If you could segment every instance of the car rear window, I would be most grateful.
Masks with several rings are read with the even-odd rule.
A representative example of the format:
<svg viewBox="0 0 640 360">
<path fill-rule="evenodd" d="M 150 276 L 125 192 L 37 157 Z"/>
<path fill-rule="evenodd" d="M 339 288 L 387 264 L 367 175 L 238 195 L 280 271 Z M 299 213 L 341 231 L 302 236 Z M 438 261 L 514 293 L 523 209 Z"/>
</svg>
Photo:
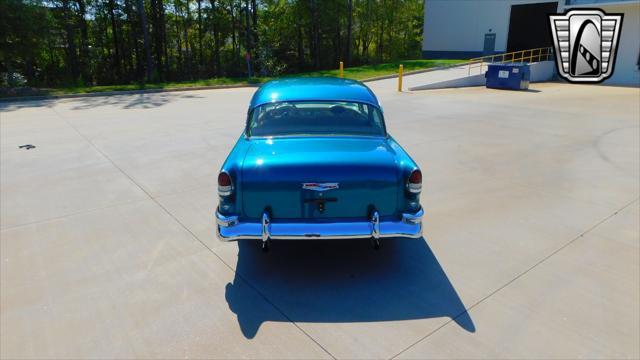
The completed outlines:
<svg viewBox="0 0 640 360">
<path fill-rule="evenodd" d="M 265 104 L 257 107 L 250 113 L 247 128 L 247 136 L 315 135 L 348 135 L 371 136 L 385 136 L 385 129 L 382 114 L 378 108 L 368 104 L 352 102 L 312 102 L 307 101 L 303 102 L 278 102 Z"/>
</svg>

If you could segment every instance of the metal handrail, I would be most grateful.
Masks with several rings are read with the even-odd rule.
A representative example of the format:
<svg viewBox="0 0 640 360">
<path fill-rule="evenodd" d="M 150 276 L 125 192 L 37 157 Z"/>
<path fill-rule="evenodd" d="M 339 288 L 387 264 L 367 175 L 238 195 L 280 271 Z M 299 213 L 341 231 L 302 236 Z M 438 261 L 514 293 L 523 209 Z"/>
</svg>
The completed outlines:
<svg viewBox="0 0 640 360">
<path fill-rule="evenodd" d="M 497 63 L 532 62 L 535 58 L 536 61 L 549 60 L 553 53 L 553 47 L 545 47 L 543 48 L 539 48 L 523 50 L 499 54 L 489 55 L 481 57 L 469 59 L 467 62 L 468 66 L 468 75 L 471 75 L 471 69 L 479 66 L 481 74 L 484 61 L 490 59 L 490 63 Z M 496 62 L 496 58 L 500 58 L 500 60 Z M 517 58 L 516 54 L 521 54 Z M 527 57 L 524 53 L 528 53 Z M 510 56 L 510 59 L 506 58 Z"/>
</svg>

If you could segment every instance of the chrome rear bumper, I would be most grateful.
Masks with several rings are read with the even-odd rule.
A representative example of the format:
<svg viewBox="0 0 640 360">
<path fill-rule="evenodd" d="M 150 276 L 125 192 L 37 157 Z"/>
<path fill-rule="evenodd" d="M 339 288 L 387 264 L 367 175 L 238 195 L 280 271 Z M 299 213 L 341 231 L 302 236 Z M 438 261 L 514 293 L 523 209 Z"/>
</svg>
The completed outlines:
<svg viewBox="0 0 640 360">
<path fill-rule="evenodd" d="M 379 221 L 379 214 L 375 211 L 369 221 L 351 221 L 324 223 L 272 222 L 268 215 L 264 212 L 261 222 L 240 222 L 237 216 L 225 216 L 216 211 L 217 235 L 221 241 L 233 241 L 243 239 L 256 239 L 265 241 L 271 239 L 291 240 L 296 239 L 325 239 L 378 238 L 401 237 L 418 238 L 422 236 L 422 217 L 425 212 L 421 208 L 416 214 L 403 214 L 402 219 L 395 221 Z"/>
</svg>

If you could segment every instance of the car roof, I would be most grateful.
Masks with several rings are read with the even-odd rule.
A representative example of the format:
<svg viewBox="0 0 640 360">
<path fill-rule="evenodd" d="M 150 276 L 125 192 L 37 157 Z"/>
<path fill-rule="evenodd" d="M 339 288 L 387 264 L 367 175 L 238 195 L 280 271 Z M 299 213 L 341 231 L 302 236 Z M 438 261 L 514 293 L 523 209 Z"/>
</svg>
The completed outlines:
<svg viewBox="0 0 640 360">
<path fill-rule="evenodd" d="M 303 77 L 299 78 L 286 78 L 269 81 L 261 86 L 254 94 L 251 101 L 249 110 L 266 103 L 285 101 L 309 101 L 313 100 L 330 101 L 349 101 L 365 103 L 380 107 L 378 100 L 371 90 L 365 85 L 358 81 L 333 77 Z"/>
</svg>

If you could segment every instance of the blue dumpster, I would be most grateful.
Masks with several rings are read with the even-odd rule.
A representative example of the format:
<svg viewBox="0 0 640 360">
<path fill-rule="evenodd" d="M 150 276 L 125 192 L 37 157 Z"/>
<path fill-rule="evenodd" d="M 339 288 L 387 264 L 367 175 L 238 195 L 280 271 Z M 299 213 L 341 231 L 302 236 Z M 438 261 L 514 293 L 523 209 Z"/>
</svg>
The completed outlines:
<svg viewBox="0 0 640 360">
<path fill-rule="evenodd" d="M 530 72 L 529 64 L 513 64 L 488 64 L 488 70 L 485 74 L 487 88 L 521 90 L 525 90 L 529 88 Z"/>
</svg>

